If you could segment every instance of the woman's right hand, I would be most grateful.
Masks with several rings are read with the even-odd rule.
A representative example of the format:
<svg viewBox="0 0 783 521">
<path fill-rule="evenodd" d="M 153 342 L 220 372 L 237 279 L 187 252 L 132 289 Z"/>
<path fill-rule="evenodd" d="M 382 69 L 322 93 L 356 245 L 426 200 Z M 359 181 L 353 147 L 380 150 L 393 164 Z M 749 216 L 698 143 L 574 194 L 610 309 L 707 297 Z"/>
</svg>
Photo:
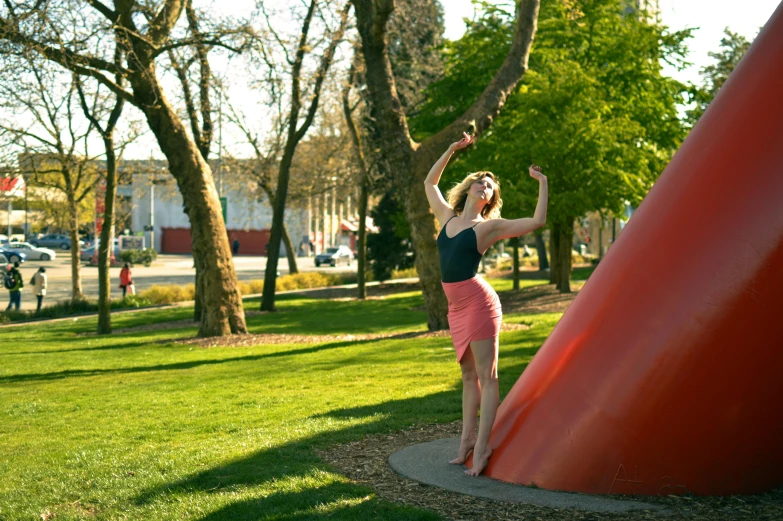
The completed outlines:
<svg viewBox="0 0 783 521">
<path fill-rule="evenodd" d="M 463 149 L 467 147 L 475 142 L 475 136 L 470 135 L 463 131 L 463 138 L 459 141 L 454 143 L 449 147 L 454 151 Z"/>
</svg>

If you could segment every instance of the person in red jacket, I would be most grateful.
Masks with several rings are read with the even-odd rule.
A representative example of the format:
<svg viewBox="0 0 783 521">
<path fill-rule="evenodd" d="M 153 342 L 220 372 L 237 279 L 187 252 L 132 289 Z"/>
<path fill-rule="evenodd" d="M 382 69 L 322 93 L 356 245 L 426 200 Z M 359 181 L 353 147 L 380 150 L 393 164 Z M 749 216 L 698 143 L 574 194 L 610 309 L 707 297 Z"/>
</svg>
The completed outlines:
<svg viewBox="0 0 783 521">
<path fill-rule="evenodd" d="M 120 273 L 120 287 L 123 293 L 123 298 L 125 297 L 129 287 L 133 285 L 132 277 L 130 268 L 128 263 L 125 263 Z"/>
</svg>

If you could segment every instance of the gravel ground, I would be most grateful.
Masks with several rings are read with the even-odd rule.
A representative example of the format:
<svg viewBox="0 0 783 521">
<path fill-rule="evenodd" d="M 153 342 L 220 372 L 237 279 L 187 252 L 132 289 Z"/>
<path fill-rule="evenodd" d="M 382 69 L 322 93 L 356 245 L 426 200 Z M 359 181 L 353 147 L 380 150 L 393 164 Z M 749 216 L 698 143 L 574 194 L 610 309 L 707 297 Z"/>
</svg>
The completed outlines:
<svg viewBox="0 0 783 521">
<path fill-rule="evenodd" d="M 525 504 L 486 499 L 464 495 L 422 484 L 400 476 L 393 471 L 387 461 L 390 454 L 407 446 L 438 439 L 460 436 L 462 422 L 453 423 L 415 427 L 389 435 L 374 435 L 352 443 L 335 446 L 326 451 L 319 451 L 318 455 L 353 481 L 374 488 L 379 496 L 390 501 L 419 507 L 436 512 L 448 519 L 457 520 L 520 520 L 553 521 L 624 520 L 640 521 L 652 519 L 702 521 L 742 520 L 775 521 L 783 519 L 783 489 L 755 496 L 711 497 L 679 496 L 655 497 L 622 497 L 624 499 L 663 504 L 666 512 L 641 511 L 619 514 L 585 512 L 571 509 L 554 509 Z"/>
</svg>

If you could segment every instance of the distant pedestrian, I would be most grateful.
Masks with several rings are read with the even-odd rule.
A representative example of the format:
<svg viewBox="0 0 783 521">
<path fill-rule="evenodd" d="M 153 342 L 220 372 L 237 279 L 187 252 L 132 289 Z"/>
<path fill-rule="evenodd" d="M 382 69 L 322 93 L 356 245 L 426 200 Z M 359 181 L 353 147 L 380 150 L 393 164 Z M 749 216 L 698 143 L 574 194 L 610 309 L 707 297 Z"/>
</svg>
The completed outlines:
<svg viewBox="0 0 783 521">
<path fill-rule="evenodd" d="M 130 286 L 134 285 L 133 284 L 131 271 L 128 263 L 125 263 L 120 273 L 120 287 L 123 293 L 123 297 L 124 299 Z M 131 294 L 134 294 L 133 290 Z"/>
<path fill-rule="evenodd" d="M 46 294 L 47 286 L 47 282 L 46 267 L 40 267 L 38 271 L 34 275 L 31 280 L 37 300 L 37 306 L 36 313 L 41 310 L 43 300 Z"/>
<path fill-rule="evenodd" d="M 239 252 L 240 246 L 240 242 L 236 237 L 232 243 L 232 253 L 235 257 Z"/>
<path fill-rule="evenodd" d="M 19 269 L 19 261 L 7 266 L 7 272 L 4 278 L 4 286 L 9 290 L 10 296 L 9 304 L 6 311 L 12 310 L 10 309 L 15 306 L 16 311 L 19 311 L 21 306 L 21 293 L 23 286 L 23 279 Z"/>
<path fill-rule="evenodd" d="M 523 257 L 526 258 L 531 256 L 532 255 L 532 251 L 531 250 L 526 243 L 523 248 Z"/>
</svg>

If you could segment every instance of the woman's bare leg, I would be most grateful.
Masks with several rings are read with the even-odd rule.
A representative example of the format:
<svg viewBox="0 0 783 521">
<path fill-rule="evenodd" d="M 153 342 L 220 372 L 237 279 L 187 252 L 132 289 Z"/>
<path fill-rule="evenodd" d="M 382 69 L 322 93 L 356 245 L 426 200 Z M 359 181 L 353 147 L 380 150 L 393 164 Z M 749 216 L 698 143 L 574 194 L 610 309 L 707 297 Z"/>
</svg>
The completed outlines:
<svg viewBox="0 0 783 521">
<path fill-rule="evenodd" d="M 494 422 L 499 402 L 499 392 L 497 368 L 498 362 L 498 342 L 496 338 L 471 342 L 470 345 L 481 390 L 480 410 L 481 412 L 478 435 L 475 445 L 473 457 L 473 467 L 465 473 L 469 475 L 476 476 L 482 473 L 491 455 L 491 450 L 488 446 L 489 438 Z"/>
<path fill-rule="evenodd" d="M 468 457 L 476 442 L 476 426 L 479 406 L 481 395 L 475 364 L 471 350 L 467 349 L 460 361 L 460 366 L 462 371 L 463 389 L 462 399 L 463 413 L 463 426 L 458 457 L 450 461 L 451 464 L 464 464 Z"/>
</svg>

